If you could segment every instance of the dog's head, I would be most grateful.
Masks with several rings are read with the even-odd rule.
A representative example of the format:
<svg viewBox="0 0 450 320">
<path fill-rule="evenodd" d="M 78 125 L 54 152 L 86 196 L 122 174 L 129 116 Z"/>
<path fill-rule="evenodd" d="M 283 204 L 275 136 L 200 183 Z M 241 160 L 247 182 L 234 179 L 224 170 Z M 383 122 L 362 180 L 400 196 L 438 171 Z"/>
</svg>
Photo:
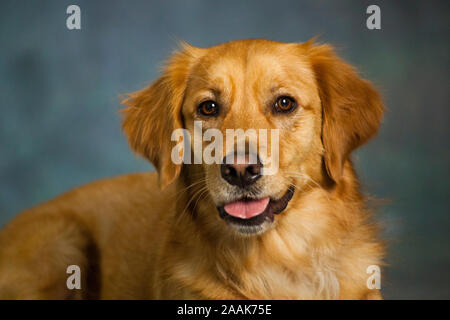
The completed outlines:
<svg viewBox="0 0 450 320">
<path fill-rule="evenodd" d="M 157 168 L 162 189 L 176 180 L 183 168 L 190 184 L 204 185 L 200 189 L 218 210 L 209 214 L 213 220 L 220 216 L 233 230 L 241 234 L 259 234 L 273 225 L 274 219 L 281 219 L 292 197 L 312 186 L 324 187 L 341 183 L 345 164 L 351 152 L 375 134 L 381 121 L 383 106 L 378 94 L 369 82 L 360 78 L 352 67 L 338 58 L 329 45 L 316 45 L 311 41 L 303 44 L 281 43 L 263 40 L 247 40 L 227 43 L 207 49 L 201 49 L 186 45 L 170 59 L 161 77 L 149 87 L 132 94 L 125 102 L 123 129 L 135 151 L 149 159 Z M 176 129 L 183 129 L 190 140 L 189 144 L 171 140 Z M 184 156 L 184 164 L 174 160 L 177 154 Z M 243 139 L 235 138 L 239 131 L 244 132 Z M 235 136 L 229 137 L 233 128 Z M 193 164 L 185 164 L 190 159 Z"/>
</svg>

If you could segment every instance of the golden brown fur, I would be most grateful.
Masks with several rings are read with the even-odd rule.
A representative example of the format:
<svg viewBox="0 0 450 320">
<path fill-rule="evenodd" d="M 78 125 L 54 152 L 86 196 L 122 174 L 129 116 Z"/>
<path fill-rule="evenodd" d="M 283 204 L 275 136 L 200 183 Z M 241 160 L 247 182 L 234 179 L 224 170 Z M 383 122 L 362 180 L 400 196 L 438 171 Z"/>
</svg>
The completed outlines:
<svg viewBox="0 0 450 320">
<path fill-rule="evenodd" d="M 135 151 L 149 159 L 157 167 L 159 182 L 156 173 L 131 175 L 99 181 L 71 191 L 51 201 L 22 213 L 0 232 L 0 298 L 46 299 L 50 298 L 207 299 L 363 299 L 380 298 L 379 291 L 367 289 L 368 265 L 382 265 L 383 249 L 368 211 L 349 157 L 350 153 L 376 133 L 383 113 L 383 106 L 379 96 L 370 83 L 360 78 L 350 66 L 337 57 L 329 45 L 287 44 L 262 40 L 247 40 L 227 43 L 205 50 L 186 45 L 172 57 L 160 78 L 147 88 L 130 95 L 125 102 L 123 129 Z M 193 131 L 192 120 L 198 120 L 195 109 L 198 99 L 215 93 L 228 111 L 216 119 L 205 121 L 205 128 L 280 128 L 280 168 L 278 173 L 261 179 L 262 193 L 280 198 L 290 184 L 297 189 L 288 206 L 263 233 L 251 236 L 238 235 L 219 218 L 215 205 L 230 196 L 216 165 L 175 165 L 169 158 L 175 142 L 169 142 L 173 129 L 184 128 Z M 264 110 L 265 102 L 284 90 L 299 99 L 302 109 L 290 117 L 277 117 Z M 66 290 L 66 267 L 72 264 L 80 265 L 83 278 L 82 290 Z"/>
</svg>

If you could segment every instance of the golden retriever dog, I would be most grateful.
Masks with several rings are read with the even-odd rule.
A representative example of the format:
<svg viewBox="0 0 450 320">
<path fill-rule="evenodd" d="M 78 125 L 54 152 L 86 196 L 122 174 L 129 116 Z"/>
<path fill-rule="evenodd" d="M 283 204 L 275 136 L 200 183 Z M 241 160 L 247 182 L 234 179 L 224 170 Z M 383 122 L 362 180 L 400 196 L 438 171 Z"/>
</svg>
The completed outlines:
<svg viewBox="0 0 450 320">
<path fill-rule="evenodd" d="M 0 231 L 0 297 L 11 299 L 354 299 L 381 299 L 380 291 L 368 285 L 368 267 L 382 265 L 384 250 L 352 165 L 349 154 L 376 134 L 382 118 L 384 107 L 379 95 L 371 83 L 361 78 L 352 67 L 337 56 L 331 46 L 310 41 L 300 44 L 258 40 L 239 40 L 207 48 L 198 48 L 185 44 L 170 58 L 160 77 L 148 87 L 129 95 L 124 101 L 123 130 L 133 150 L 148 159 L 157 169 L 157 173 L 139 173 L 99 181 L 72 190 L 48 202 L 21 213 Z M 201 122 L 203 132 L 213 128 L 224 134 L 229 129 L 256 129 L 278 130 L 278 170 L 272 174 L 262 174 L 269 156 L 258 153 L 256 164 L 250 161 L 250 152 L 231 154 L 231 161 L 182 163 L 173 160 L 174 149 L 183 157 L 193 153 L 193 147 L 176 149 L 180 139 L 170 139 L 175 129 L 185 129 L 202 148 L 208 146 L 208 140 L 196 137 L 194 121 Z M 68 266 L 80 266 L 81 289 L 67 288 Z M 262 139 L 259 145 L 272 155 L 277 151 Z M 216 154 L 231 152 L 227 145 Z M 246 138 L 245 143 L 250 148 L 251 141 Z"/>
</svg>

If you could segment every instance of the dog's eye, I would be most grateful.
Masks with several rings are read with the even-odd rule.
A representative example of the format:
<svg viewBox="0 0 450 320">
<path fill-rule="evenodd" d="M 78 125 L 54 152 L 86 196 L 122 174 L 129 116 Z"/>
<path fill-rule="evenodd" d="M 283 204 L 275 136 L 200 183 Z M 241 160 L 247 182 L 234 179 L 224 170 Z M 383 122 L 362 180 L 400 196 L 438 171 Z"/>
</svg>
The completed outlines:
<svg viewBox="0 0 450 320">
<path fill-rule="evenodd" d="M 198 113 L 204 116 L 208 116 L 208 117 L 217 115 L 219 110 L 219 106 L 215 101 L 209 100 L 208 101 L 202 102 L 198 107 Z"/>
<path fill-rule="evenodd" d="M 297 107 L 297 103 L 296 102 L 293 98 L 286 96 L 282 96 L 278 98 L 277 97 L 276 103 L 275 101 L 274 108 L 275 112 L 282 113 L 287 113 L 291 112 Z"/>
</svg>

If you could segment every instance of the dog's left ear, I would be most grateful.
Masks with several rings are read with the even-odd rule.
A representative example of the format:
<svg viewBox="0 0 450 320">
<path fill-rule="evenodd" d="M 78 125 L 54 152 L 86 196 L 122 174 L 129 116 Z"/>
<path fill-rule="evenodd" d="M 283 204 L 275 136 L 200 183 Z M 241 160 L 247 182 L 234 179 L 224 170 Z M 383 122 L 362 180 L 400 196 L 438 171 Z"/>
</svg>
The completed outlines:
<svg viewBox="0 0 450 320">
<path fill-rule="evenodd" d="M 120 111 L 124 116 L 122 128 L 131 146 L 135 152 L 149 159 L 157 169 L 159 176 L 159 182 L 162 189 L 175 180 L 180 173 L 181 165 L 173 163 L 171 159 L 171 150 L 178 141 L 171 141 L 172 131 L 183 127 L 181 110 L 190 69 L 199 55 L 201 50 L 184 43 L 181 50 L 171 57 L 165 67 L 163 73 L 151 86 L 130 94 L 122 103 L 128 107 Z"/>
<path fill-rule="evenodd" d="M 359 77 L 352 66 L 346 63 L 337 56 L 330 45 L 314 45 L 311 41 L 304 45 L 309 56 L 315 74 L 322 106 L 322 139 L 324 147 L 324 161 L 328 176 L 335 182 L 338 183 L 342 175 L 344 164 L 353 150 L 360 146 L 376 134 L 382 118 L 384 107 L 379 94 L 370 82 Z"/>
</svg>

